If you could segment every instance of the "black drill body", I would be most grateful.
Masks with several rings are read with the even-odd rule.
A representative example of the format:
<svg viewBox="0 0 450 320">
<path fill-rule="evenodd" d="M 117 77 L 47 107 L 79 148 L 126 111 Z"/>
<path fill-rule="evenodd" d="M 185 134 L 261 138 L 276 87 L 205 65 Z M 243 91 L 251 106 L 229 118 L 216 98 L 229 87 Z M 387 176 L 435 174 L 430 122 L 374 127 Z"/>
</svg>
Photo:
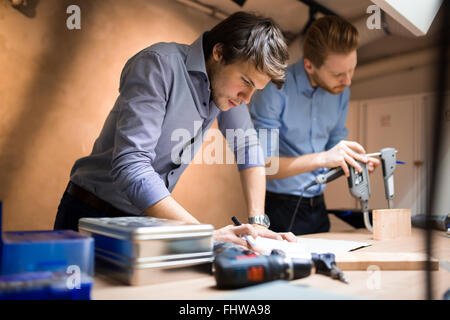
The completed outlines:
<svg viewBox="0 0 450 320">
<path fill-rule="evenodd" d="M 221 249 L 215 250 L 216 255 L 213 267 L 214 269 L 214 274 L 218 288 L 226 289 L 229 288 L 238 288 L 276 280 L 293 280 L 303 278 L 309 276 L 314 270 L 318 273 L 346 282 L 345 278 L 340 270 L 336 267 L 334 254 L 312 254 L 311 259 L 287 258 L 281 250 L 273 250 L 270 255 L 258 255 L 254 252 L 226 242 Z"/>
</svg>

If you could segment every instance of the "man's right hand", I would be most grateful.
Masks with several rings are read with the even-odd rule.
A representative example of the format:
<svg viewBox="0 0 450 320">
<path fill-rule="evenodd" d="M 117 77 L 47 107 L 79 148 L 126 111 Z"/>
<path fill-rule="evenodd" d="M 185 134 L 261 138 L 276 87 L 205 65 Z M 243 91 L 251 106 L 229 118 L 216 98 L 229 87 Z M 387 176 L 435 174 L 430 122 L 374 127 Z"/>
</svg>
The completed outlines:
<svg viewBox="0 0 450 320">
<path fill-rule="evenodd" d="M 364 163 L 368 163 L 368 158 L 364 155 L 366 152 L 362 146 L 358 143 L 353 141 L 341 141 L 331 149 L 327 151 L 321 153 L 321 160 L 323 167 L 332 168 L 341 166 L 347 178 L 350 174 L 348 164 L 352 166 L 359 172 L 363 171 L 361 167 L 355 160 L 355 159 Z"/>
<path fill-rule="evenodd" d="M 241 246 L 245 248 L 249 248 L 246 240 L 242 236 L 246 235 L 250 235 L 254 238 L 256 238 L 258 234 L 257 230 L 250 224 L 244 224 L 237 226 L 229 225 L 219 229 L 215 230 L 214 231 L 213 237 L 215 241 L 231 242 Z"/>
<path fill-rule="evenodd" d="M 258 236 L 270 238 L 278 240 L 286 240 L 292 242 L 298 241 L 292 233 L 276 233 L 267 229 L 262 227 L 260 229 L 250 224 L 243 224 L 239 226 L 229 225 L 214 231 L 214 240 L 216 241 L 231 242 L 241 246 L 247 249 L 253 249 L 242 236 L 249 235 L 256 239 Z"/>
</svg>

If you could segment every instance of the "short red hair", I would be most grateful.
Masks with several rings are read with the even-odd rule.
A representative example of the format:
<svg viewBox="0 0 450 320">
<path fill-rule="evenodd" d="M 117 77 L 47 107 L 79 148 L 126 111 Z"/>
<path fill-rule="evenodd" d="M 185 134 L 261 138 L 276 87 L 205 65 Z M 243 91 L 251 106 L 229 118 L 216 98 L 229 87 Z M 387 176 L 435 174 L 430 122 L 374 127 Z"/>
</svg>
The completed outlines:
<svg viewBox="0 0 450 320">
<path fill-rule="evenodd" d="M 345 20 L 337 16 L 325 16 L 314 21 L 307 30 L 304 40 L 303 47 L 303 57 L 309 59 L 316 68 L 320 68 L 323 64 L 330 53 L 344 54 L 348 54 L 357 49 L 359 42 L 359 35 L 357 29 L 351 24 Z"/>
</svg>

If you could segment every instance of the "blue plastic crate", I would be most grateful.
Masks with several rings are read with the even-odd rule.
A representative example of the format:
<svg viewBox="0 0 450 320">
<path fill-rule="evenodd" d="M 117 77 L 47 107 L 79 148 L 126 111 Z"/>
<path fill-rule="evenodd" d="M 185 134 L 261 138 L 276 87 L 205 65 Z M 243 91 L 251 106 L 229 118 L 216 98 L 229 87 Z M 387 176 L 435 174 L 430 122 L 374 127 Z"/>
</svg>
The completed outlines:
<svg viewBox="0 0 450 320">
<path fill-rule="evenodd" d="M 71 230 L 47 231 L 24 231 L 2 232 L 2 204 L 0 200 L 0 275 L 18 274 L 24 272 L 48 271 L 53 272 L 66 272 L 69 266 L 74 265 L 78 267 L 81 273 L 91 276 L 94 274 L 94 239 L 85 235 Z"/>
<path fill-rule="evenodd" d="M 66 272 L 68 267 L 72 265 L 78 266 L 81 272 L 91 276 L 94 274 L 94 242 L 93 238 L 85 236 L 77 232 L 70 230 L 62 230 L 58 231 L 27 231 L 5 232 L 2 235 L 1 264 L 0 275 L 16 274 L 23 272 L 45 271 L 60 272 Z"/>
<path fill-rule="evenodd" d="M 42 272 L 33 272 L 31 273 L 24 273 L 4 276 L 0 276 L 0 300 L 86 300 L 90 300 L 90 294 L 93 281 L 91 277 L 80 274 L 79 280 L 74 284 L 69 277 L 73 276 L 64 273 Z"/>
</svg>

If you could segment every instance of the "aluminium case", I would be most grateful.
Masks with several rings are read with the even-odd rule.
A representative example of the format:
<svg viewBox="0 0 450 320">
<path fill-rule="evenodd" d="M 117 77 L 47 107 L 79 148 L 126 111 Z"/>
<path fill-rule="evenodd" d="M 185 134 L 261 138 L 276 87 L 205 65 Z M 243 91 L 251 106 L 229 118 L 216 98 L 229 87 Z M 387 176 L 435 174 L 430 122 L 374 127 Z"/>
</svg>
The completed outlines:
<svg viewBox="0 0 450 320">
<path fill-rule="evenodd" d="M 204 275 L 213 260 L 213 226 L 208 224 L 188 224 L 176 221 L 143 216 L 134 217 L 102 218 L 83 218 L 79 220 L 79 232 L 95 238 L 96 269 L 130 285 L 136 285 L 178 280 Z"/>
</svg>

